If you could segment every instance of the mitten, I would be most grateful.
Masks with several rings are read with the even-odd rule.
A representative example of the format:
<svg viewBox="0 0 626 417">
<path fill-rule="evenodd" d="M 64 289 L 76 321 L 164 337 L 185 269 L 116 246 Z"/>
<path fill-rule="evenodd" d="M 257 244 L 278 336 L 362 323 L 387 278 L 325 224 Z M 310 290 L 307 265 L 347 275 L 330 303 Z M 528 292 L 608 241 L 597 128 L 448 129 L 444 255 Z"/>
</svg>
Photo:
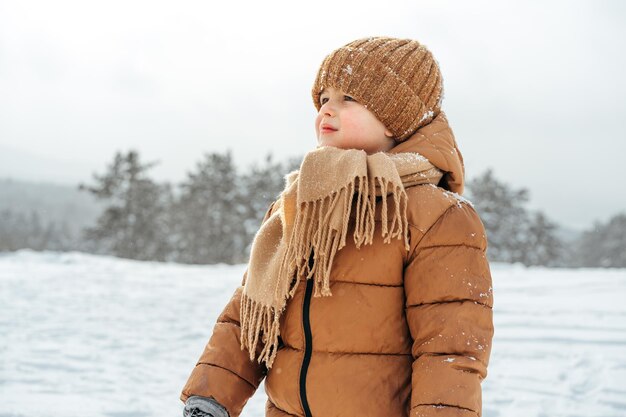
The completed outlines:
<svg viewBox="0 0 626 417">
<path fill-rule="evenodd" d="M 183 417 L 229 417 L 227 410 L 220 404 L 212 398 L 197 396 L 190 396 L 187 400 L 183 412 Z"/>
</svg>

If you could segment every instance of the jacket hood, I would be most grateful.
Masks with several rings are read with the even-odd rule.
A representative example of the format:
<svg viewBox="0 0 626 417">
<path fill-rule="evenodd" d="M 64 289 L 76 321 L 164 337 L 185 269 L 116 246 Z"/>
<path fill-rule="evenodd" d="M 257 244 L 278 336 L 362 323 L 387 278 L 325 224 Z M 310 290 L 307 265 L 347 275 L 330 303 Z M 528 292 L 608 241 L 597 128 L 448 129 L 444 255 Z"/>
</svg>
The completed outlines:
<svg viewBox="0 0 626 417">
<path fill-rule="evenodd" d="M 440 111 L 438 115 L 428 124 L 420 128 L 406 140 L 393 147 L 388 153 L 416 152 L 425 157 L 435 166 L 445 172 L 438 185 L 450 191 L 460 194 L 464 192 L 464 181 L 465 173 L 463 157 L 457 145 L 454 135 L 444 112 Z"/>
</svg>

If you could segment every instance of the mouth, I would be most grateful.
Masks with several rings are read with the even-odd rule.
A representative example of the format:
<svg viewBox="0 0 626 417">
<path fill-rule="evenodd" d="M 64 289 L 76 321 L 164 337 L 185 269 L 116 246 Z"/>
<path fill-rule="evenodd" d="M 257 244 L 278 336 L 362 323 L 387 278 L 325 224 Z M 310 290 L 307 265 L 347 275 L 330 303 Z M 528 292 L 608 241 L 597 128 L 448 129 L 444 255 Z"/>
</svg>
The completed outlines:
<svg viewBox="0 0 626 417">
<path fill-rule="evenodd" d="M 322 124 L 320 128 L 320 133 L 329 133 L 337 131 L 338 130 L 329 125 L 325 124 Z"/>
</svg>

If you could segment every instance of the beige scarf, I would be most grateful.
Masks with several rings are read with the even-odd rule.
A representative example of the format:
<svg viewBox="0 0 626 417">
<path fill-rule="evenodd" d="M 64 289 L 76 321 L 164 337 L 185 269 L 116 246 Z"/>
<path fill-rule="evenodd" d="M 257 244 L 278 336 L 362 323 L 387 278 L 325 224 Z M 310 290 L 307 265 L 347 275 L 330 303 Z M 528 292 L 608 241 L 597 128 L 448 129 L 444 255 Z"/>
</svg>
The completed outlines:
<svg viewBox="0 0 626 417">
<path fill-rule="evenodd" d="M 257 359 L 259 363 L 263 360 L 270 369 L 278 349 L 279 319 L 289 298 L 293 296 L 297 288 L 300 275 L 315 279 L 314 296 L 331 296 L 329 279 L 335 253 L 345 246 L 351 210 L 355 210 L 355 225 L 353 237 L 357 248 L 373 242 L 377 196 L 382 196 L 381 233 L 386 244 L 395 238 L 403 240 L 405 248 L 409 250 L 408 227 L 406 216 L 407 202 L 405 187 L 423 183 L 437 183 L 444 174 L 418 153 L 379 153 L 368 155 L 362 150 L 337 148 L 324 146 L 307 153 L 299 169 L 286 175 L 286 186 L 272 209 L 272 213 L 260 228 L 254 238 L 241 303 L 241 349 L 247 348 L 253 361 L 260 336 L 265 346 Z M 393 202 L 389 208 L 385 197 L 390 194 Z M 314 255 L 314 264 L 309 268 L 309 256 Z"/>
</svg>

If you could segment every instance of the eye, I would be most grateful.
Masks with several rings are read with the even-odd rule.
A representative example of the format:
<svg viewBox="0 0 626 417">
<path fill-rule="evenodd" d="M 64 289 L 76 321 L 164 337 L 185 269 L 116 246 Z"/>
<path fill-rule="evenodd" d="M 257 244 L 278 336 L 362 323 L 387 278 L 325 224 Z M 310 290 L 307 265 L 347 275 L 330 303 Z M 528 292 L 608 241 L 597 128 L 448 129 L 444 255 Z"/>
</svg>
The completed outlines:
<svg viewBox="0 0 626 417">
<path fill-rule="evenodd" d="M 355 99 L 350 96 L 346 95 L 344 95 L 344 99 L 348 101 L 356 101 Z"/>
<path fill-rule="evenodd" d="M 322 97 L 324 98 L 320 98 L 320 103 L 321 105 L 325 104 L 328 99 L 327 97 Z"/>
</svg>

